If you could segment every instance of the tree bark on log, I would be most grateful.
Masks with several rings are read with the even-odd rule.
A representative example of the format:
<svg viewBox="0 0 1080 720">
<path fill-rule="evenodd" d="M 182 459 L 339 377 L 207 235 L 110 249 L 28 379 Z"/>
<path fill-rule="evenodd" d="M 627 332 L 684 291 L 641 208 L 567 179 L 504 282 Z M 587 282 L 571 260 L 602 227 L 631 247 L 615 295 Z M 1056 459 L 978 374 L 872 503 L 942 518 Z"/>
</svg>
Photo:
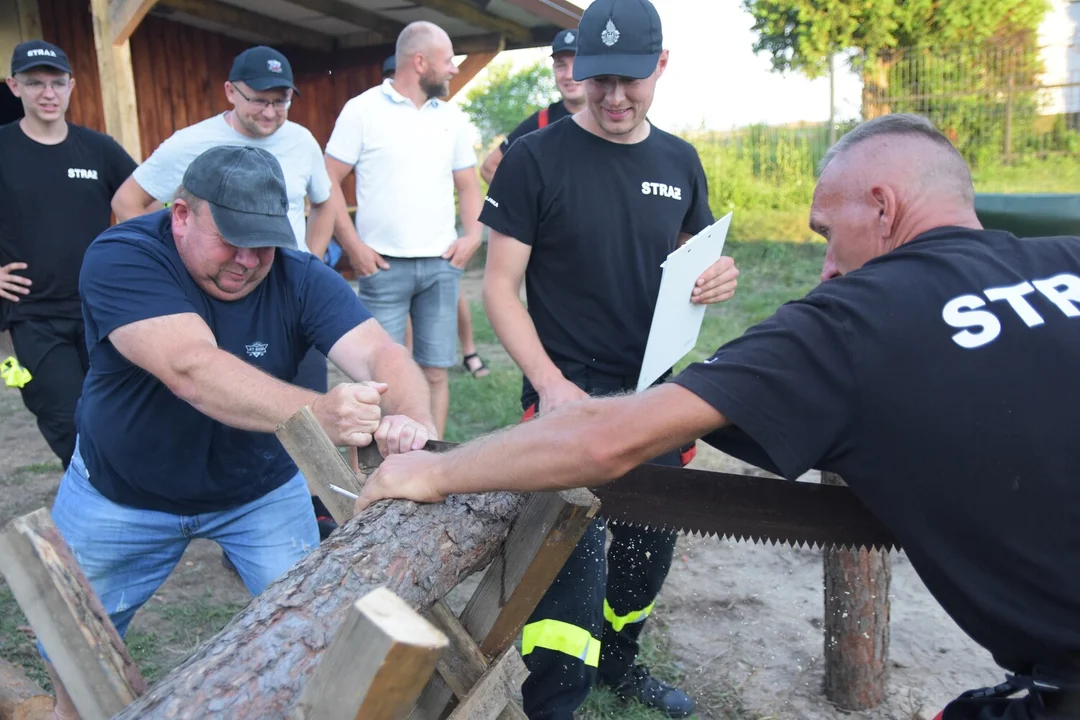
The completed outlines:
<svg viewBox="0 0 1080 720">
<path fill-rule="evenodd" d="M 21 668 L 14 665 L 0 658 L 0 720 L 42 720 L 53 708 L 53 698 L 44 692 L 41 687 L 27 677 Z"/>
<path fill-rule="evenodd" d="M 828 700 L 844 710 L 855 711 L 873 709 L 885 698 L 889 638 L 889 596 L 891 577 L 891 561 L 887 552 L 875 550 L 850 551 L 827 547 L 824 552 L 824 619 L 825 693 Z M 822 473 L 822 484 L 844 485 L 836 474 Z"/>
<path fill-rule="evenodd" d="M 420 505 L 404 501 L 380 502 L 349 522 L 242 610 L 223 630 L 119 715 L 116 720 L 224 717 L 269 719 L 287 717 L 346 617 L 351 604 L 370 591 L 383 585 L 422 613 L 466 577 L 487 565 L 501 548 L 513 521 L 524 507 L 527 496 L 500 492 L 480 495 L 453 496 L 442 504 Z"/>
</svg>

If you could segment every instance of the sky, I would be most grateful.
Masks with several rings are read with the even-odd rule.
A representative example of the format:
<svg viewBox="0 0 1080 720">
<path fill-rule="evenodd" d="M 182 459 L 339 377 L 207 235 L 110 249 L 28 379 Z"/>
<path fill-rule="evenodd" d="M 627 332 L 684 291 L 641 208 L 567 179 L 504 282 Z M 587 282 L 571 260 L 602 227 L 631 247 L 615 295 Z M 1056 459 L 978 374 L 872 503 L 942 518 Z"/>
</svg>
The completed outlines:
<svg viewBox="0 0 1080 720">
<path fill-rule="evenodd" d="M 664 45 L 669 51 L 669 66 L 658 84 L 650 119 L 659 127 L 674 132 L 702 128 L 721 130 L 762 122 L 770 124 L 827 120 L 829 113 L 829 86 L 826 78 L 811 81 L 796 72 L 783 75 L 771 71 L 768 56 L 753 54 L 752 19 L 737 0 L 653 0 L 663 23 Z M 838 61 L 836 85 L 837 119 L 855 118 L 859 114 L 861 81 Z M 511 59 L 519 68 L 548 57 L 550 51 L 541 49 L 504 52 L 499 59 Z M 570 0 L 581 7 L 587 7 L 592 0 Z M 483 82 L 482 72 L 473 82 Z"/>
</svg>

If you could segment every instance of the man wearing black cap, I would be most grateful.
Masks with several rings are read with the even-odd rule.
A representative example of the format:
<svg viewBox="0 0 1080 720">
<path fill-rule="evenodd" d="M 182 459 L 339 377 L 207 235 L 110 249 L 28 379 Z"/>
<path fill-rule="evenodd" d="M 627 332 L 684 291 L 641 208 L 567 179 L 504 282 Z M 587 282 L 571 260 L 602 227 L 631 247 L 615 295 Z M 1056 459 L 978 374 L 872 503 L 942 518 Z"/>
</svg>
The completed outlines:
<svg viewBox="0 0 1080 720">
<path fill-rule="evenodd" d="M 577 31 L 573 78 L 582 82 L 585 111 L 513 141 L 491 185 L 480 221 L 492 228 L 484 285 L 485 305 L 494 330 L 524 374 L 522 402 L 528 418 L 586 397 L 624 393 L 635 388 L 659 291 L 663 262 L 669 253 L 713 222 L 703 168 L 692 145 L 652 126 L 646 119 L 657 81 L 667 65 L 659 16 L 648 0 L 597 0 L 586 10 Z M 533 718 L 568 720 L 587 695 L 594 679 L 671 717 L 688 717 L 695 704 L 684 692 L 651 676 L 636 660 L 639 636 L 670 567 L 676 540 L 675 534 L 612 525 L 613 543 L 604 558 L 605 524 L 601 519 L 592 526 L 523 630 L 523 653 L 531 672 L 523 688 L 526 712 Z M 699 278 L 691 300 L 705 305 L 732 297 L 738 272 L 729 258 L 722 258 Z M 652 459 L 653 463 L 679 466 L 692 458 L 693 445 Z M 526 280 L 528 308 L 519 299 L 522 280 Z"/>
<path fill-rule="evenodd" d="M 552 44 L 552 63 L 557 88 L 562 99 L 537 112 L 519 124 L 485 159 L 481 166 L 481 176 L 490 184 L 496 170 L 509 147 L 517 139 L 526 134 L 542 128 L 563 118 L 578 112 L 585 108 L 585 97 L 583 85 L 573 78 L 573 67 L 577 41 L 577 30 L 564 30 L 559 32 Z"/>
<path fill-rule="evenodd" d="M 75 409 L 88 365 L 79 300 L 78 275 L 86 248 L 110 223 L 110 198 L 135 168 L 135 162 L 121 146 L 108 136 L 66 121 L 65 116 L 75 84 L 68 58 L 61 48 L 43 41 L 28 41 L 15 47 L 7 86 L 23 102 L 24 118 L 0 128 L 0 332 L 9 326 L 17 358 L 33 377 L 21 390 L 24 404 L 36 417 L 41 434 L 66 468 L 75 445 Z"/>
<path fill-rule="evenodd" d="M 62 482 L 51 514 L 117 629 L 123 634 L 136 611 L 166 579 L 193 536 L 211 539 L 223 546 L 251 594 L 257 594 L 319 543 L 319 533 L 310 511 L 306 483 L 273 432 L 300 408 L 309 406 L 336 446 L 364 446 L 375 440 L 385 453 L 408 452 L 435 436 L 427 382 L 404 348 L 393 342 L 341 277 L 310 253 L 297 252 L 284 175 L 273 155 L 259 148 L 224 146 L 208 150 L 189 164 L 171 207 L 119 225 L 102 234 L 87 252 L 81 278 L 90 367 L 78 412 L 78 443 L 70 466 Z M 311 346 L 320 349 L 355 381 L 321 394 L 287 383 Z"/>
<path fill-rule="evenodd" d="M 290 105 L 297 92 L 290 63 L 284 55 L 270 47 L 258 46 L 246 50 L 236 57 L 223 89 L 233 109 L 178 131 L 160 145 L 120 188 L 112 202 L 117 218 L 122 221 L 154 210 L 171 199 L 190 162 L 202 152 L 214 146 L 229 145 L 259 147 L 273 154 L 283 169 L 289 201 L 289 218 L 299 247 L 323 258 L 330 241 L 334 220 L 330 199 L 330 183 L 320 145 L 305 127 L 287 120 Z M 328 380 L 326 358 L 314 348 L 300 366 L 292 382 L 317 392 L 326 392 Z M 324 538 L 337 527 L 319 499 L 312 494 L 312 502 Z M 310 202 L 310 212 L 305 220 L 305 196 Z"/>
<path fill-rule="evenodd" d="M 396 73 L 396 55 L 390 55 L 384 62 L 382 68 L 382 79 L 393 79 Z"/>
</svg>

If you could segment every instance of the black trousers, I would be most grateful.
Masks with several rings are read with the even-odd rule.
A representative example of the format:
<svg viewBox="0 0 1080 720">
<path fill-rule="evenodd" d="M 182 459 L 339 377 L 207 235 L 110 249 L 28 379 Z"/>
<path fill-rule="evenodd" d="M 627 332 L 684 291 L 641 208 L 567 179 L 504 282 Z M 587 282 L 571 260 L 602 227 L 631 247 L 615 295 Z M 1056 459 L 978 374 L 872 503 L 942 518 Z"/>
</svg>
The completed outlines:
<svg viewBox="0 0 1080 720">
<path fill-rule="evenodd" d="M 31 373 L 32 380 L 20 390 L 25 407 L 36 416 L 38 428 L 51 449 L 61 461 L 66 470 L 74 451 L 76 435 L 75 412 L 89 364 L 82 321 L 66 319 L 20 320 L 10 326 L 12 342 L 18 362 Z"/>
<path fill-rule="evenodd" d="M 615 686 L 632 668 L 638 652 L 638 638 L 670 568 L 677 534 L 609 523 L 601 516 L 592 524 L 523 628 L 523 656 L 530 673 L 522 687 L 524 711 L 531 720 L 571 720 L 596 681 Z M 592 396 L 609 395 L 626 390 L 636 380 L 599 374 L 583 366 L 559 365 L 565 376 Z M 677 450 L 649 462 L 656 465 L 682 466 L 681 455 Z M 605 554 L 606 529 L 611 531 L 613 541 Z M 523 404 L 527 409 L 536 401 L 527 392 Z"/>
</svg>

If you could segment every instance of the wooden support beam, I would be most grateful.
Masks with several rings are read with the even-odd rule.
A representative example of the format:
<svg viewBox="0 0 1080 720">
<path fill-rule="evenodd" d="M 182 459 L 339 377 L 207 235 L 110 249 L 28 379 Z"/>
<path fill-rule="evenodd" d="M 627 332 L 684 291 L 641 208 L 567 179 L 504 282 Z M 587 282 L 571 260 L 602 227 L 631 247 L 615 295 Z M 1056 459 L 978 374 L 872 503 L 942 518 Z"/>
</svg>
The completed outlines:
<svg viewBox="0 0 1080 720">
<path fill-rule="evenodd" d="M 467 55 L 478 53 L 500 52 L 506 48 L 506 38 L 500 33 L 488 33 L 461 37 L 453 39 L 453 47 L 456 55 Z"/>
<path fill-rule="evenodd" d="M 472 79 L 480 72 L 498 55 L 498 51 L 482 53 L 474 53 L 466 56 L 458 67 L 459 72 L 451 80 L 449 86 L 449 93 L 445 99 L 449 99 L 453 97 Z"/>
<path fill-rule="evenodd" d="M 335 42 L 330 36 L 305 28 L 290 24 L 262 14 L 249 11 L 242 8 L 213 0 L 158 0 L 156 8 L 182 12 L 206 20 L 230 27 L 241 28 L 246 31 L 266 38 L 275 44 L 300 47 L 328 53 L 335 49 Z"/>
<path fill-rule="evenodd" d="M 340 630 L 305 687 L 291 717 L 295 720 L 394 720 L 406 717 L 447 646 L 447 637 L 388 589 L 378 587 L 351 606 Z"/>
<path fill-rule="evenodd" d="M 135 88 L 129 42 L 125 40 L 118 44 L 114 44 L 110 20 L 110 0 L 91 0 L 90 4 L 106 130 L 137 162 L 141 161 L 142 155 Z"/>
<path fill-rule="evenodd" d="M 396 42 L 397 37 L 404 28 L 404 24 L 392 19 L 341 0 L 288 0 L 291 4 L 344 21 L 375 33 L 388 42 Z"/>
<path fill-rule="evenodd" d="M 512 4 L 522 8 L 534 15 L 540 17 L 562 29 L 577 29 L 583 10 L 565 0 L 506 0 Z"/>
<path fill-rule="evenodd" d="M 83 574 L 67 544 L 53 523 L 49 511 L 44 508 L 11 521 L 0 533 L 0 571 L 39 639 L 84 720 L 104 720 L 120 712 L 145 691 L 145 684 L 106 612 Z"/>
<path fill-rule="evenodd" d="M 356 475 L 347 465 L 308 407 L 304 407 L 276 430 L 277 437 L 331 514 L 334 519 L 340 526 L 353 517 L 354 501 L 330 489 L 330 483 L 359 495 L 362 486 Z"/>
<path fill-rule="evenodd" d="M 556 493 L 534 493 L 511 529 L 502 551 L 492 562 L 460 617 L 460 621 L 469 635 L 478 643 L 480 652 L 488 659 L 497 656 L 510 646 L 572 552 L 599 509 L 599 501 L 588 491 L 578 489 Z M 443 680 L 434 677 L 422 694 L 411 717 L 418 720 L 440 716 L 454 694 Z"/>
<path fill-rule="evenodd" d="M 115 47 L 121 45 L 129 39 L 150 9 L 156 4 L 157 0 L 109 0 L 109 9 L 108 13 L 112 43 Z"/>
<path fill-rule="evenodd" d="M 513 705 L 514 694 L 529 673 L 520 655 L 515 647 L 509 647 L 491 666 L 487 673 L 475 685 L 468 695 L 446 720 L 495 720 L 501 716 L 508 703 Z"/>
<path fill-rule="evenodd" d="M 500 17 L 479 8 L 467 0 L 416 0 L 419 4 L 448 16 L 465 22 L 476 27 L 498 32 L 518 42 L 529 42 L 532 37 L 529 28 L 516 22 Z"/>
<path fill-rule="evenodd" d="M 39 5 L 37 0 L 15 0 L 18 13 L 20 34 L 23 41 L 42 38 L 42 29 Z"/>
</svg>

